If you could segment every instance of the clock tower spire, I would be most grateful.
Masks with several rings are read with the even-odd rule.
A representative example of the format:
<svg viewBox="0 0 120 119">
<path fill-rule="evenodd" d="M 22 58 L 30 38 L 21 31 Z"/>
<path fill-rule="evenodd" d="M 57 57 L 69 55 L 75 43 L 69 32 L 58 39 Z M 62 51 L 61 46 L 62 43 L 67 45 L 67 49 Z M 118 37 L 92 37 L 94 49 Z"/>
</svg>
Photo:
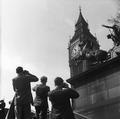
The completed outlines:
<svg viewBox="0 0 120 119">
<path fill-rule="evenodd" d="M 69 46 L 68 50 L 69 48 L 69 62 L 71 77 L 76 75 L 82 72 L 83 72 L 88 69 L 90 65 L 90 61 L 86 60 L 85 55 L 86 52 L 89 51 L 97 50 L 99 49 L 99 45 L 97 41 L 96 37 L 93 36 L 90 32 L 89 27 L 88 29 L 88 24 L 84 18 L 81 11 L 81 7 L 80 10 L 80 11 L 78 19 L 75 25 L 75 31 L 73 36 L 70 40 Z"/>
</svg>

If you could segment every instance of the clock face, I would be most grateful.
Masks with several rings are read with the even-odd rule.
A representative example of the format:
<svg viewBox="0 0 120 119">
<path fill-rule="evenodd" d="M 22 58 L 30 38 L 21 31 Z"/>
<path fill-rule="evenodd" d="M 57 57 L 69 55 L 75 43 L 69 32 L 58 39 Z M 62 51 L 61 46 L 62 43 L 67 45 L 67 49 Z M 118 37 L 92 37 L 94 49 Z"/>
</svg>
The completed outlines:
<svg viewBox="0 0 120 119">
<path fill-rule="evenodd" d="M 76 43 L 72 46 L 71 47 L 71 57 L 72 59 L 79 56 L 79 54 L 80 56 L 82 52 L 81 51 L 80 45 L 78 41 L 77 43 Z"/>
</svg>

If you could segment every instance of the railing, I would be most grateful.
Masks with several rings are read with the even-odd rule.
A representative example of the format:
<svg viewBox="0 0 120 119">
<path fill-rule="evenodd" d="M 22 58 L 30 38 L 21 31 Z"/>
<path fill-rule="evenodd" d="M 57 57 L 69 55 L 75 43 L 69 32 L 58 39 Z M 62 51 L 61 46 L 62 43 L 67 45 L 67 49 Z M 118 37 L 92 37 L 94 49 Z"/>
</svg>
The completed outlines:
<svg viewBox="0 0 120 119">
<path fill-rule="evenodd" d="M 82 114 L 80 114 L 74 111 L 73 113 L 75 114 L 75 117 L 79 117 L 76 119 L 92 119 Z"/>
<path fill-rule="evenodd" d="M 92 119 L 82 114 L 80 114 L 74 111 L 73 113 L 74 113 L 76 119 Z M 52 119 L 51 116 L 51 112 L 49 112 L 48 115 L 48 119 Z"/>
</svg>

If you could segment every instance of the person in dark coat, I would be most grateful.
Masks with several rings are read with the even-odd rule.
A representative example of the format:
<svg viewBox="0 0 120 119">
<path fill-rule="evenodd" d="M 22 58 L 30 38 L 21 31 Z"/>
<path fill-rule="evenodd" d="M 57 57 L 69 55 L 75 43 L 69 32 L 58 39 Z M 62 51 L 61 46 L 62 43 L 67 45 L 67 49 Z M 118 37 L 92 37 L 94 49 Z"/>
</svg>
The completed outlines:
<svg viewBox="0 0 120 119">
<path fill-rule="evenodd" d="M 36 112 L 36 118 L 39 119 L 40 115 L 41 112 L 41 119 L 47 119 L 48 105 L 48 92 L 50 91 L 50 87 L 46 85 L 47 81 L 47 77 L 46 76 L 42 76 L 40 80 L 41 82 L 41 84 L 37 84 L 33 89 L 34 92 L 35 90 L 36 96 L 34 100 L 34 104 Z"/>
<path fill-rule="evenodd" d="M 39 80 L 38 79 L 35 75 L 33 75 L 28 72 L 27 73 L 25 72 L 24 71 L 22 67 L 18 67 L 16 68 L 17 78 L 16 76 L 13 80 L 13 88 L 15 92 L 14 102 L 15 106 L 15 112 L 17 119 L 29 119 L 33 118 L 31 116 L 31 105 L 33 102 L 32 96 L 31 93 L 31 88 L 30 84 L 31 82 L 35 82 Z"/>
<path fill-rule="evenodd" d="M 0 119 L 5 119 L 6 114 L 6 110 L 7 111 L 5 107 L 6 106 L 6 102 L 5 104 L 4 100 L 0 100 Z"/>
<path fill-rule="evenodd" d="M 70 100 L 71 99 L 78 98 L 79 96 L 79 94 L 73 89 L 68 87 L 68 84 L 64 83 L 62 78 L 61 77 L 57 77 L 54 81 L 56 88 L 53 90 L 49 92 L 49 100 L 50 100 L 52 105 L 51 118 L 54 119 L 75 119 L 71 105 Z"/>
</svg>

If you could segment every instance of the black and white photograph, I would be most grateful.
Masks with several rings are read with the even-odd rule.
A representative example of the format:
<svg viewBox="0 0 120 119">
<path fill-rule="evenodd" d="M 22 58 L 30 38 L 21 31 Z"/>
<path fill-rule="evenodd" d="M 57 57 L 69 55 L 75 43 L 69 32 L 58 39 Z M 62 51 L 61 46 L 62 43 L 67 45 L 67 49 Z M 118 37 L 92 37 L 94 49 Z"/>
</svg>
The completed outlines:
<svg viewBox="0 0 120 119">
<path fill-rule="evenodd" d="M 0 119 L 120 119 L 120 0 L 0 0 Z"/>
</svg>

